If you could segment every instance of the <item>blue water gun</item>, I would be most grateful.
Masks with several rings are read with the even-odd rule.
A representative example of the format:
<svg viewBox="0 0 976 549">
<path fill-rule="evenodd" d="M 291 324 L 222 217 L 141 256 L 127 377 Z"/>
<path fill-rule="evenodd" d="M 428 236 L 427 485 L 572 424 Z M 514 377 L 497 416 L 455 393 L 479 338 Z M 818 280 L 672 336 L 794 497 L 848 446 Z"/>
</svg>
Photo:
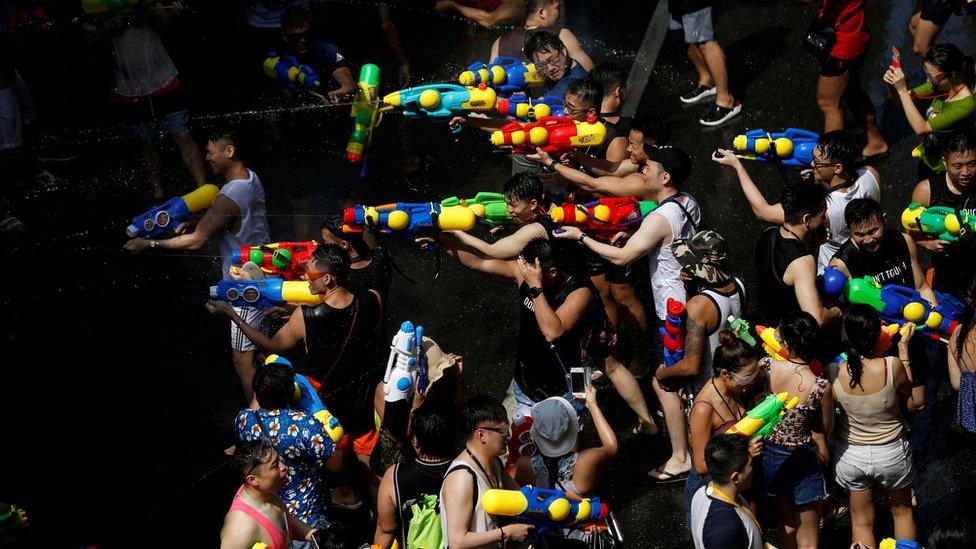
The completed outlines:
<svg viewBox="0 0 976 549">
<path fill-rule="evenodd" d="M 257 280 L 222 280 L 209 288 L 209 297 L 216 300 L 225 301 L 236 307 L 246 307 L 267 308 L 285 304 L 302 305 L 317 305 L 323 302 L 323 296 L 311 293 L 308 281 L 288 281 L 278 278 L 268 278 Z"/>
<path fill-rule="evenodd" d="M 145 212 L 134 217 L 126 230 L 126 234 L 131 238 L 141 237 L 146 238 L 153 238 L 168 231 L 173 230 L 181 223 L 189 219 L 192 214 L 210 207 L 218 193 L 219 189 L 213 184 L 205 184 L 182 196 L 173 198 Z"/>
<path fill-rule="evenodd" d="M 455 116 L 466 116 L 473 112 L 488 112 L 495 108 L 496 96 L 495 90 L 482 86 L 475 88 L 451 84 L 440 83 L 419 86 L 393 92 L 383 97 L 384 111 L 399 106 L 407 118 L 428 118 L 440 122 L 447 122 Z M 456 132 L 461 131 L 459 125 L 452 129 Z"/>
<path fill-rule="evenodd" d="M 286 85 L 290 89 L 295 90 L 300 86 L 313 90 L 321 86 L 322 82 L 320 77 L 309 67 L 301 63 L 292 55 L 281 55 L 270 51 L 263 64 L 265 74 L 271 78 L 275 78 Z"/>
<path fill-rule="evenodd" d="M 609 513 L 607 506 L 598 497 L 590 498 L 582 498 L 578 495 L 560 490 L 542 488 L 530 486 L 525 486 L 518 490 L 490 489 L 482 495 L 482 506 L 487 514 L 511 517 L 517 522 L 535 525 L 538 532 L 543 533 L 547 531 L 568 528 L 578 529 L 606 519 Z"/>
<path fill-rule="evenodd" d="M 898 540 L 891 538 L 886 538 L 879 544 L 879 549 L 922 549 L 922 546 L 917 541 L 911 540 Z"/>
<path fill-rule="evenodd" d="M 327 409 L 319 396 L 316 386 L 305 375 L 294 373 L 295 393 L 293 397 L 293 404 L 296 408 L 312 415 L 321 422 L 333 443 L 338 444 L 344 434 L 344 430 L 336 417 Z M 272 354 L 267 357 L 264 363 L 266 365 L 274 363 L 283 364 L 294 370 L 293 364 L 286 358 L 276 354 Z"/>
<path fill-rule="evenodd" d="M 809 167 L 813 160 L 813 151 L 819 138 L 817 133 L 806 130 L 794 128 L 788 128 L 782 133 L 770 133 L 762 129 L 749 130 L 743 135 L 736 136 L 733 141 L 733 148 L 744 153 L 736 156 L 741 158 L 766 162 L 774 162 L 793 167 Z"/>
<path fill-rule="evenodd" d="M 467 231 L 474 227 L 477 217 L 474 210 L 466 206 L 444 206 L 439 203 L 395 203 L 376 206 L 357 205 L 344 210 L 343 219 L 343 233 L 357 233 L 369 228 L 386 233 L 400 232 L 413 234 L 422 233 L 427 234 L 440 230 L 456 230 Z"/>
<path fill-rule="evenodd" d="M 531 99 L 524 94 L 515 94 L 508 98 L 499 98 L 496 103 L 496 111 L 501 114 L 512 117 L 522 122 L 535 121 L 547 116 L 564 116 L 563 98 L 556 96 L 545 96 L 538 99 Z"/>
<path fill-rule="evenodd" d="M 545 84 L 545 78 L 536 69 L 533 63 L 524 63 L 515 57 L 507 56 L 499 56 L 487 64 L 480 62 L 476 62 L 468 66 L 468 70 L 461 73 L 458 80 L 460 84 L 467 86 L 478 86 L 483 84 L 494 89 L 499 95 L 506 96 L 519 92 L 527 92 L 531 88 Z"/>
</svg>

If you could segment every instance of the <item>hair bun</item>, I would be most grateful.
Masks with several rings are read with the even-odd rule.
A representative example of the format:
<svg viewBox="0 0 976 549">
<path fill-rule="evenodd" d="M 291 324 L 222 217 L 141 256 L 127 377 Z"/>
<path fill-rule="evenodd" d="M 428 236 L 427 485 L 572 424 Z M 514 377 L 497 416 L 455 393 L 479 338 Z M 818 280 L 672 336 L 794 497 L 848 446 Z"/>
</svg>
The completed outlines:
<svg viewBox="0 0 976 549">
<path fill-rule="evenodd" d="M 719 331 L 718 338 L 721 345 L 726 346 L 732 344 L 735 340 L 739 339 L 733 331 L 726 329 Z"/>
</svg>

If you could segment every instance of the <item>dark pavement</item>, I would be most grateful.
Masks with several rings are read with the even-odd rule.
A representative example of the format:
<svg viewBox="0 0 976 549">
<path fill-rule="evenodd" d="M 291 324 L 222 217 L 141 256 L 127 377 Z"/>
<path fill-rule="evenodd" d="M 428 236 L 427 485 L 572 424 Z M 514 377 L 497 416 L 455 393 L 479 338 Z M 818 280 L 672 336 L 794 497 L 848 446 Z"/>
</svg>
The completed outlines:
<svg viewBox="0 0 976 549">
<path fill-rule="evenodd" d="M 233 443 L 231 422 L 243 399 L 227 348 L 227 322 L 208 316 L 202 307 L 208 286 L 217 278 L 215 247 L 196 253 L 126 255 L 120 252 L 128 219 L 149 204 L 149 189 L 134 140 L 111 118 L 106 99 L 111 77 L 104 44 L 88 42 L 69 23 L 48 33 L 20 38 L 24 74 L 42 110 L 40 150 L 80 154 L 76 161 L 48 165 L 60 177 L 55 190 L 31 190 L 22 206 L 30 232 L 0 250 L 9 277 L 0 303 L 5 311 L 6 356 L 0 401 L 6 416 L 4 452 L 0 452 L 0 501 L 25 504 L 31 515 L 33 540 L 38 547 L 140 547 L 213 546 L 237 480 L 223 464 L 223 449 Z M 456 138 L 445 130 L 388 116 L 376 132 L 367 181 L 356 181 L 343 158 L 348 129 L 347 107 L 283 109 L 257 97 L 252 83 L 257 61 L 246 59 L 248 44 L 235 20 L 241 13 L 218 1 L 178 20 L 163 38 L 193 95 L 193 129 L 199 143 L 213 126 L 235 124 L 251 139 L 250 163 L 268 190 L 273 240 L 300 240 L 302 225 L 317 227 L 320 216 L 335 212 L 350 198 L 368 203 L 426 200 L 499 190 L 509 170 L 509 158 L 493 153 L 484 134 L 469 129 Z M 766 0 L 749 0 L 717 7 L 716 32 L 727 54 L 734 95 L 744 103 L 744 113 L 720 128 L 704 129 L 697 121 L 704 106 L 683 107 L 677 98 L 694 76 L 679 37 L 668 37 L 638 111 L 652 110 L 668 120 L 673 143 L 687 150 L 696 163 L 688 189 L 701 203 L 707 224 L 727 237 L 732 263 L 754 294 L 753 242 L 764 226 L 753 217 L 730 171 L 707 160 L 710 153 L 747 129 L 797 127 L 820 131 L 821 117 L 815 101 L 816 63 L 799 49 L 799 41 L 814 8 Z M 445 350 L 464 355 L 466 380 L 472 391 L 502 395 L 510 379 L 516 322 L 515 289 L 420 252 L 407 241 L 392 242 L 398 264 L 417 284 L 395 275 L 387 315 L 391 326 L 407 319 L 423 325 Z M 683 526 L 682 483 L 656 486 L 644 475 L 670 452 L 665 438 L 635 438 L 629 434 L 635 420 L 610 390 L 600 395 L 622 440 L 622 452 L 598 492 L 615 512 L 631 547 L 684 547 L 692 544 Z M 907 25 L 911 3 L 868 2 L 872 48 L 861 75 L 874 100 L 892 153 L 880 164 L 885 210 L 896 221 L 913 188 L 915 164 L 908 153 L 916 144 L 897 105 L 888 103 L 881 78 L 890 44 L 900 47 L 910 81 L 921 81 L 921 65 L 910 53 Z M 485 58 L 495 33 L 426 10 L 427 2 L 392 9 L 418 84 L 452 80 L 467 63 Z M 921 532 L 945 511 L 967 505 L 975 487 L 972 445 L 947 431 L 956 400 L 944 382 L 917 486 Z M 567 22 L 594 60 L 631 64 L 654 6 L 654 2 L 566 0 Z M 340 1 L 315 4 L 325 32 L 353 62 L 376 61 L 384 71 L 384 90 L 393 90 L 394 62 L 384 46 L 370 2 Z M 404 131 L 433 163 L 423 176 L 404 177 L 398 168 Z M 192 185 L 171 141 L 163 153 L 164 182 L 172 196 Z M 974 25 L 954 17 L 940 38 L 976 53 Z M 773 165 L 752 164 L 749 170 L 768 198 L 777 199 L 784 181 Z M 850 523 L 841 521 L 825 530 L 823 547 L 848 547 Z M 294 198 L 311 197 L 309 217 L 293 216 Z M 890 519 L 879 511 L 877 533 L 890 536 Z"/>
</svg>

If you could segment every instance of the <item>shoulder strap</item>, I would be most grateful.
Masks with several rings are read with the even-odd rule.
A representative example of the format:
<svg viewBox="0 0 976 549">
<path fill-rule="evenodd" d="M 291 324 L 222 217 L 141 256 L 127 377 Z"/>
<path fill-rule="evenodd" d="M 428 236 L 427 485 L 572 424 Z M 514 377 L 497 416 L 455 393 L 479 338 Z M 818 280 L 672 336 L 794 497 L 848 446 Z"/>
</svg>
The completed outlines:
<svg viewBox="0 0 976 549">
<path fill-rule="evenodd" d="M 462 469 L 468 471 L 472 478 L 473 483 L 472 500 L 472 512 L 477 506 L 479 493 L 477 475 L 473 468 L 464 463 L 459 463 L 450 468 L 445 475 L 445 477 L 456 470 Z"/>
<path fill-rule="evenodd" d="M 360 299 L 359 295 L 354 296 L 352 305 L 353 309 L 353 314 L 348 331 L 342 344 L 332 364 L 323 377 L 322 377 L 320 385 L 324 388 L 328 380 L 343 357 L 346 349 L 357 323 L 360 306 Z"/>
<path fill-rule="evenodd" d="M 699 229 L 699 224 L 695 222 L 686 208 L 681 202 L 677 201 L 678 196 L 683 196 L 688 197 L 682 192 L 680 192 L 667 198 L 660 203 L 658 207 L 660 207 L 670 202 L 672 202 L 680 208 L 684 214 L 687 220 L 691 223 L 693 230 L 697 232 Z"/>
</svg>

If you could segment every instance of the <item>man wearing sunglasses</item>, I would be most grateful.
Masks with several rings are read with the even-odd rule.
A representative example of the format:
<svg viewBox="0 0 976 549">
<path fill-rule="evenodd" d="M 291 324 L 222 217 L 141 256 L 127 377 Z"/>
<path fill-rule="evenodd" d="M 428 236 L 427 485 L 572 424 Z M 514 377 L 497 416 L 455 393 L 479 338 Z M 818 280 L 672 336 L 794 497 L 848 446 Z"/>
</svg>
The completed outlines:
<svg viewBox="0 0 976 549">
<path fill-rule="evenodd" d="M 344 96 L 355 92 L 356 82 L 350 69 L 350 65 L 336 46 L 315 37 L 310 14 L 306 8 L 295 5 L 286 9 L 281 17 L 282 51 L 292 54 L 303 64 L 311 67 L 314 72 L 321 77 L 331 76 L 332 81 L 327 96 L 330 100 L 337 102 Z"/>
</svg>

